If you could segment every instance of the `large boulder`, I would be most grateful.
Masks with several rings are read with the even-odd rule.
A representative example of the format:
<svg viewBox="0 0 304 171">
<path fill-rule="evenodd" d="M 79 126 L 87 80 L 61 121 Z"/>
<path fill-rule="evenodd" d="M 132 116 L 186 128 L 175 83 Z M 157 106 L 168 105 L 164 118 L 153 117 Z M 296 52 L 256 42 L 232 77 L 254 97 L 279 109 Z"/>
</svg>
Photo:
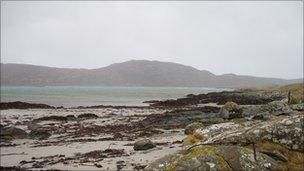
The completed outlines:
<svg viewBox="0 0 304 171">
<path fill-rule="evenodd" d="M 193 122 L 195 123 L 192 123 L 186 126 L 185 131 L 184 131 L 186 135 L 188 135 L 192 134 L 198 129 L 203 127 L 204 125 L 202 123 L 198 122 Z"/>
<path fill-rule="evenodd" d="M 133 149 L 137 151 L 142 150 L 147 150 L 155 147 L 156 145 L 149 139 L 145 138 L 143 139 L 142 139 L 134 143 L 134 145 Z"/>
<path fill-rule="evenodd" d="M 27 132 L 22 129 L 12 126 L 10 127 L 3 127 L 1 130 L 1 139 L 22 139 L 27 138 L 28 135 Z"/>
</svg>

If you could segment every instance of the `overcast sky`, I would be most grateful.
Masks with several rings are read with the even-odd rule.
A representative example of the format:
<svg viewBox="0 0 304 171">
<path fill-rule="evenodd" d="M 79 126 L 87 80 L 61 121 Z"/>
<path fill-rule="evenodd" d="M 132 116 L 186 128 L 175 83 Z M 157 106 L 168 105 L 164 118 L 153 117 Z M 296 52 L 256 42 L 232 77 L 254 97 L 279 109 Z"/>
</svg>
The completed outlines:
<svg viewBox="0 0 304 171">
<path fill-rule="evenodd" d="M 204 1 L 198 2 L 173 1 L 159 2 L 116 2 L 112 1 L 102 2 L 60 1 L 46 2 L 29 2 L 25 1 L 5 2 L 1 1 L 1 63 L 23 63 L 58 67 L 81 68 L 98 68 L 114 63 L 135 59 L 142 59 L 174 62 L 192 66 L 201 70 L 208 70 L 216 74 L 232 73 L 246 75 L 285 78 L 298 78 L 303 77 L 303 1 L 285 2 L 276 1 L 264 2 L 208 2 Z"/>
</svg>

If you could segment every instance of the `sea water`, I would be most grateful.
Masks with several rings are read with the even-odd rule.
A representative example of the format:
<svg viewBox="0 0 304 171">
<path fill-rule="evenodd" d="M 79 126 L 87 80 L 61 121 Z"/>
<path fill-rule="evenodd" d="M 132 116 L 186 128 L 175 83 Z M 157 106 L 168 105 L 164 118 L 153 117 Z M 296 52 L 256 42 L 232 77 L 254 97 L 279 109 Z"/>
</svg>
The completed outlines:
<svg viewBox="0 0 304 171">
<path fill-rule="evenodd" d="M 186 97 L 187 94 L 200 94 L 204 93 L 228 90 L 229 91 L 230 89 L 215 88 L 193 87 L 86 87 L 64 86 L 46 86 L 44 87 L 1 87 L 1 102 L 5 102 L 20 101 L 32 103 L 41 103 L 56 106 L 73 107 L 80 106 L 103 105 L 117 105 L 136 106 L 140 106 L 149 105 L 146 103 L 141 103 L 149 100 L 159 100 L 174 99 L 179 98 Z"/>
</svg>

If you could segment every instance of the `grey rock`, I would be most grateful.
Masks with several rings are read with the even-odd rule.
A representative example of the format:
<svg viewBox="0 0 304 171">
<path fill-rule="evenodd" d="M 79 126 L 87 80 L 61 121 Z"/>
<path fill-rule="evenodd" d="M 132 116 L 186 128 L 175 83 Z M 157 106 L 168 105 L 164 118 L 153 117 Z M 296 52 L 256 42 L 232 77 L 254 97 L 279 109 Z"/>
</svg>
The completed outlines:
<svg viewBox="0 0 304 171">
<path fill-rule="evenodd" d="M 149 139 L 146 138 L 142 139 L 134 143 L 133 149 L 137 151 L 140 150 L 147 150 L 155 147 L 156 145 Z"/>
</svg>

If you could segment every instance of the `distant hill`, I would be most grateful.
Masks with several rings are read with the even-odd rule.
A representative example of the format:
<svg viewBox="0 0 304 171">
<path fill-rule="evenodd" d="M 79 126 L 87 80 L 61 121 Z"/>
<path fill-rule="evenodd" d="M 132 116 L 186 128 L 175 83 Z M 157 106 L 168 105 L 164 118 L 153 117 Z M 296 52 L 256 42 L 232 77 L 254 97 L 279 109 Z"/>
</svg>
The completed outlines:
<svg viewBox="0 0 304 171">
<path fill-rule="evenodd" d="M 1 64 L 1 85 L 4 86 L 187 86 L 192 87 L 196 86 L 207 87 L 234 87 L 276 85 L 281 85 L 302 82 L 302 79 L 290 80 L 274 78 L 267 78 L 229 74 L 219 75 L 215 75 L 208 71 L 204 70 L 199 70 L 192 67 L 175 63 L 143 60 L 133 60 L 121 63 L 117 63 L 98 69 L 75 69 L 59 68 L 21 64 Z"/>
</svg>

